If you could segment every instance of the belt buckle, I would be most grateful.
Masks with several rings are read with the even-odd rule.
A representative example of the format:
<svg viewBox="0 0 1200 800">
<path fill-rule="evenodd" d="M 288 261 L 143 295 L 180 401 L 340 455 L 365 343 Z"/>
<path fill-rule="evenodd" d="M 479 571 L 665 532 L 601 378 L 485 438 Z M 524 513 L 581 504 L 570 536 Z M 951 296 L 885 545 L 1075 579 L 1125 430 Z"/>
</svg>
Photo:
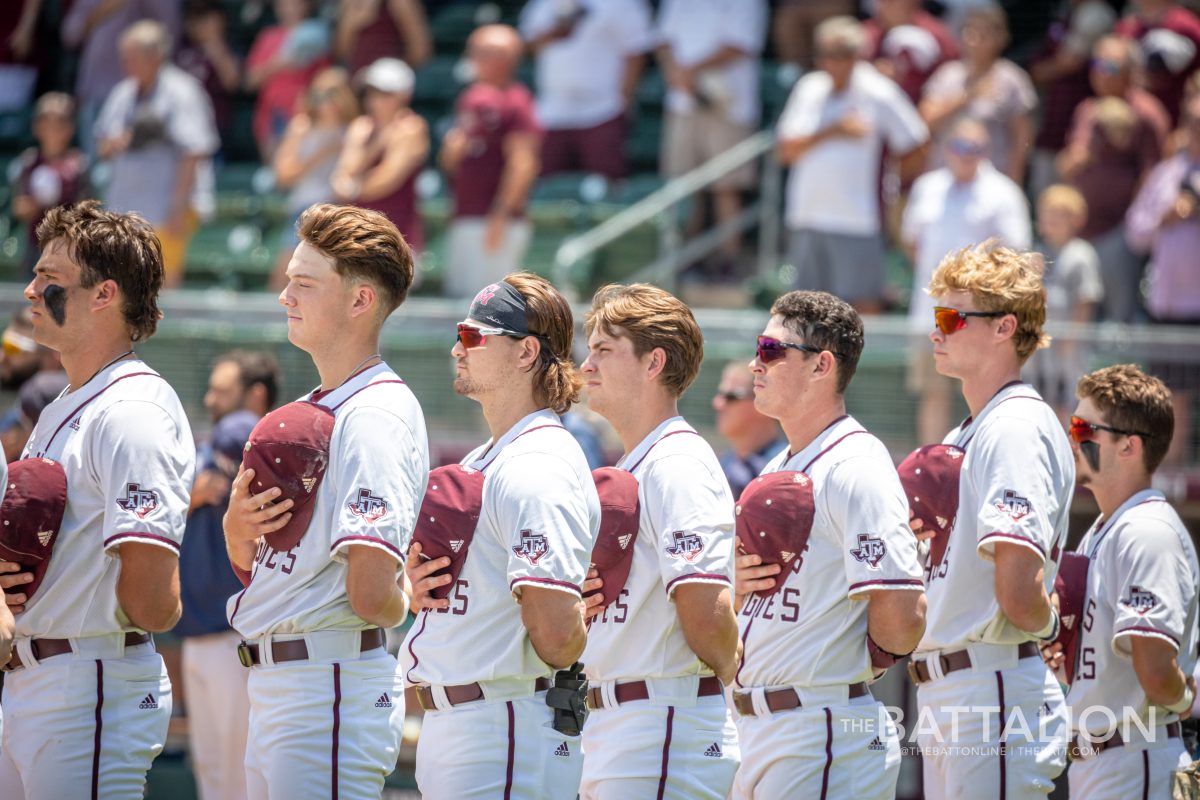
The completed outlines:
<svg viewBox="0 0 1200 800">
<path fill-rule="evenodd" d="M 907 672 L 910 679 L 914 685 L 919 685 L 924 682 L 920 678 L 917 666 L 917 660 L 909 658 L 910 659 L 906 666 Z"/>
<path fill-rule="evenodd" d="M 255 665 L 249 643 L 244 640 L 239 643 L 237 649 L 238 659 L 242 666 L 249 668 Z"/>
</svg>

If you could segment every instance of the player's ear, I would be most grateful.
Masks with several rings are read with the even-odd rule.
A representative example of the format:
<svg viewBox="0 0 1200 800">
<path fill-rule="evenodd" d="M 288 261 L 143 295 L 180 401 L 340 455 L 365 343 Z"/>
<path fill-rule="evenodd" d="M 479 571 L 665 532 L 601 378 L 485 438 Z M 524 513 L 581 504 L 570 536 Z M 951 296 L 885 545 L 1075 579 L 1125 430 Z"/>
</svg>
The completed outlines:
<svg viewBox="0 0 1200 800">
<path fill-rule="evenodd" d="M 999 319 L 996 331 L 999 338 L 1006 339 L 1013 337 L 1017 331 L 1017 317 L 1013 314 L 1007 314 Z"/>
<path fill-rule="evenodd" d="M 665 351 L 662 347 L 658 347 L 651 350 L 646 357 L 646 366 L 647 378 L 652 379 L 657 378 L 665 369 L 667 362 L 667 356 Z"/>
<path fill-rule="evenodd" d="M 370 312 L 376 308 L 377 300 L 376 292 L 374 287 L 368 283 L 362 283 L 355 287 L 351 309 L 351 317 L 357 317 L 365 313 Z"/>
<path fill-rule="evenodd" d="M 120 290 L 115 280 L 111 279 L 107 279 L 99 282 L 91 288 L 93 297 L 92 302 L 92 310 L 98 310 L 119 301 Z"/>
</svg>

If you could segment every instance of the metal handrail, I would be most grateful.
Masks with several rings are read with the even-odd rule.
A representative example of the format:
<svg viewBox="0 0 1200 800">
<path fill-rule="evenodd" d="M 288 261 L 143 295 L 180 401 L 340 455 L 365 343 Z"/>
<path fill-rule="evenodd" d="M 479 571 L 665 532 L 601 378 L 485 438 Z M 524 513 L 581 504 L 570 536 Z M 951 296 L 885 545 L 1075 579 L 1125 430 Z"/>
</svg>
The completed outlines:
<svg viewBox="0 0 1200 800">
<path fill-rule="evenodd" d="M 750 136 L 696 168 L 670 181 L 651 194 L 629 206 L 587 232 L 566 239 L 556 251 L 552 275 L 555 285 L 564 290 L 572 289 L 571 272 L 575 265 L 636 228 L 652 220 L 742 166 L 772 151 L 776 138 L 772 131 L 764 130 Z M 657 276 L 679 260 L 669 253 L 662 255 L 652 266 Z M 732 227 L 742 231 L 751 224 L 753 214 L 743 214 Z M 761 205 L 753 207 L 760 215 L 775 212 Z M 695 257 L 695 247 L 688 251 L 689 257 Z M 722 228 L 716 241 L 728 232 Z"/>
</svg>

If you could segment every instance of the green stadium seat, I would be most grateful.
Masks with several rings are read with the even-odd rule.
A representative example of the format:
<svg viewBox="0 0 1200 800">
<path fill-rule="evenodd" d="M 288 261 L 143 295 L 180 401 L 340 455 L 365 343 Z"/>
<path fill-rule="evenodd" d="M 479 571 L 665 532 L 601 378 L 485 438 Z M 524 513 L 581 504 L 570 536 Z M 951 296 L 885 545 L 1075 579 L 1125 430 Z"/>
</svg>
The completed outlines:
<svg viewBox="0 0 1200 800">
<path fill-rule="evenodd" d="M 635 118 L 629 138 L 626 145 L 626 154 L 632 170 L 650 172 L 658 169 L 663 123 L 661 113 L 642 113 Z"/>
<path fill-rule="evenodd" d="M 455 99 L 464 86 L 459 77 L 460 56 L 452 55 L 438 55 L 416 70 L 413 98 L 414 105 L 428 108 L 435 114 L 446 114 L 452 107 Z"/>
<path fill-rule="evenodd" d="M 190 284 L 216 284 L 233 289 L 245 289 L 263 284 L 274 263 L 274 242 L 265 241 L 261 229 L 256 225 L 245 222 L 231 222 L 218 220 L 201 226 L 189 243 L 186 262 L 186 273 Z"/>
<path fill-rule="evenodd" d="M 10 151 L 17 151 L 34 143 L 32 132 L 32 107 L 0 113 L 0 150 Z"/>
</svg>

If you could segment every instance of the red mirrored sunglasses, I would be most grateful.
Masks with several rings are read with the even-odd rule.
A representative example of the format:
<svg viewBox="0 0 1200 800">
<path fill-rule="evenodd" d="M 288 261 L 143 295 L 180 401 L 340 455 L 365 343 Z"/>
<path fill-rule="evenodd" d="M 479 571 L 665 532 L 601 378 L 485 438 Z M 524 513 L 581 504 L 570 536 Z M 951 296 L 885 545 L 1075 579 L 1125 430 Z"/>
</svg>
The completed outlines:
<svg viewBox="0 0 1200 800">
<path fill-rule="evenodd" d="M 1124 430 L 1087 421 L 1077 416 L 1072 416 L 1070 420 L 1069 431 L 1070 438 L 1077 444 L 1095 440 L 1097 435 L 1097 431 L 1103 431 L 1126 436 L 1147 436 L 1141 432 Z"/>
<path fill-rule="evenodd" d="M 487 337 L 498 335 L 520 337 L 531 335 L 512 331 L 503 328 L 474 326 L 466 323 L 457 323 L 457 339 L 467 350 L 485 346 Z"/>
<path fill-rule="evenodd" d="M 989 318 L 1002 317 L 1011 312 L 1001 311 L 978 312 L 964 311 L 947 307 L 939 307 L 934 308 L 935 325 L 944 335 L 949 335 L 966 327 L 968 318 L 974 317 Z"/>
</svg>

